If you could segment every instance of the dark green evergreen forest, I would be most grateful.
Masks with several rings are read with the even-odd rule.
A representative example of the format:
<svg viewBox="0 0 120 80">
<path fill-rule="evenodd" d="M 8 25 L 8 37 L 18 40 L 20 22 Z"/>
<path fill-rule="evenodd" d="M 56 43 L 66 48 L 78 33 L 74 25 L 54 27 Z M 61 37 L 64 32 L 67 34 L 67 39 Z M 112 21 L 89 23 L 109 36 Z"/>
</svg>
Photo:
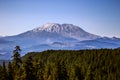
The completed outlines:
<svg viewBox="0 0 120 80">
<path fill-rule="evenodd" d="M 27 54 L 21 58 L 20 56 L 20 52 L 21 50 L 19 46 L 17 46 L 13 52 L 13 60 L 6 65 L 4 61 L 2 65 L 0 65 L 0 80 L 120 80 L 120 49 L 102 49 L 84 50 L 73 51 L 71 50 L 49 50 L 41 52 L 32 52 Z"/>
</svg>

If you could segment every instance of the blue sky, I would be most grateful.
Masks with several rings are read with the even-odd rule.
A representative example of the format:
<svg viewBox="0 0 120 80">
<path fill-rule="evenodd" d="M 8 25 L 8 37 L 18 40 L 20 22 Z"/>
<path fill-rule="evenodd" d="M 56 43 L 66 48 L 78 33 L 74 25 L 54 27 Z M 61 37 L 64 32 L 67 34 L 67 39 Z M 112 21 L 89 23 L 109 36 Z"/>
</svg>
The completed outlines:
<svg viewBox="0 0 120 80">
<path fill-rule="evenodd" d="M 4 36 L 7 35 L 14 35 L 27 31 L 44 24 L 49 22 L 54 23 L 60 23 L 60 24 L 64 23 L 68 23 L 73 24 L 79 26 L 85 30 L 91 33 L 103 36 L 113 37 L 112 36 L 120 37 L 120 0 L 0 0 L 0 35 Z"/>
</svg>

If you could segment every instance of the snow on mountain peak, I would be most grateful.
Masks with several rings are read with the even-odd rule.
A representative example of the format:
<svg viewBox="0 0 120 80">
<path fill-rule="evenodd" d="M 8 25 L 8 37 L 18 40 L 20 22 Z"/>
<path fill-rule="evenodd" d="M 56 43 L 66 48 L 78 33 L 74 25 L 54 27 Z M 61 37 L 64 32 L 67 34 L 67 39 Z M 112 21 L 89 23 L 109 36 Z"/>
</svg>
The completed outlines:
<svg viewBox="0 0 120 80">
<path fill-rule="evenodd" d="M 72 31 L 73 32 L 77 30 L 81 30 L 83 33 L 83 30 L 79 27 L 75 26 L 71 24 L 63 24 L 51 23 L 47 23 L 39 27 L 32 30 L 32 31 L 37 32 L 42 31 L 53 32 L 57 32 L 57 33 L 65 31 L 66 32 L 71 32 Z"/>
<path fill-rule="evenodd" d="M 56 23 L 47 23 L 37 28 L 33 29 L 34 32 L 45 31 L 50 32 L 54 29 L 58 29 L 56 28 L 60 26 L 60 25 Z"/>
<path fill-rule="evenodd" d="M 46 24 L 45 24 L 39 27 L 32 30 L 32 32 L 39 32 L 37 33 L 42 32 L 46 32 L 53 33 L 57 34 L 56 33 L 62 36 L 67 37 L 73 38 L 79 40 L 85 40 L 98 38 L 100 36 L 94 35 L 85 31 L 79 27 L 72 24 L 62 24 L 52 23 L 48 23 Z"/>
</svg>

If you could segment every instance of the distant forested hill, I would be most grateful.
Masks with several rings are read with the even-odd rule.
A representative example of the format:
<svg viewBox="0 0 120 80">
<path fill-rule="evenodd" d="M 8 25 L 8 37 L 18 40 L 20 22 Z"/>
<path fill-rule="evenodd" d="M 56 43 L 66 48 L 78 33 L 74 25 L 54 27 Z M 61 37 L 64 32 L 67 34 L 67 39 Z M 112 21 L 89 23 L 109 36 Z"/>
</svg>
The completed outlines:
<svg viewBox="0 0 120 80">
<path fill-rule="evenodd" d="M 20 64 L 18 69 L 17 72 L 12 72 L 17 75 L 13 75 L 15 79 L 16 80 L 120 80 L 120 49 L 98 49 L 100 50 L 95 49 L 93 50 L 80 50 L 76 51 L 66 50 L 49 50 L 42 52 L 32 52 L 27 54 L 23 57 L 22 58 L 22 63 Z M 14 70 L 14 69 L 15 68 L 11 69 Z M 13 66 L 13 63 L 12 64 Z M 2 71 L 2 68 L 1 69 Z"/>
</svg>

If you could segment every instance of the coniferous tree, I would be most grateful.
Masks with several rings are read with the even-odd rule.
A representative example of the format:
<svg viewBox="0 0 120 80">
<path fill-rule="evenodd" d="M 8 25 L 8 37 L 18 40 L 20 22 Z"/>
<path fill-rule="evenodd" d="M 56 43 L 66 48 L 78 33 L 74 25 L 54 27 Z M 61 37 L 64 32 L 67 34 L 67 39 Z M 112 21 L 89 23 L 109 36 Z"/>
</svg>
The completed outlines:
<svg viewBox="0 0 120 80">
<path fill-rule="evenodd" d="M 45 67 L 44 78 L 44 80 L 50 80 L 51 70 L 51 66 L 49 62 L 48 61 Z"/>
<path fill-rule="evenodd" d="M 84 75 L 83 77 L 81 70 L 78 66 L 75 65 L 71 67 L 70 76 L 69 75 L 69 80 L 83 80 L 84 79 Z"/>
<path fill-rule="evenodd" d="M 31 57 L 28 57 L 24 62 L 22 67 L 23 69 L 22 68 L 23 74 L 21 78 L 21 80 L 36 80 L 35 73 L 35 68 L 33 66 L 32 60 L 33 61 Z"/>
<path fill-rule="evenodd" d="M 91 69 L 92 65 L 90 64 L 88 67 L 87 72 L 85 78 L 85 80 L 94 80 L 93 77 L 93 75 Z"/>
<path fill-rule="evenodd" d="M 2 79 L 2 66 L 0 64 L 0 80 Z"/>
<path fill-rule="evenodd" d="M 13 68 L 11 62 L 9 62 L 8 67 L 8 78 L 9 80 L 13 80 L 14 73 Z"/>
<path fill-rule="evenodd" d="M 8 77 L 6 66 L 4 61 L 3 60 L 2 72 L 2 76 L 1 80 L 9 80 Z"/>
<path fill-rule="evenodd" d="M 37 62 L 35 66 L 36 76 L 37 80 L 44 80 L 43 76 L 44 72 L 44 66 L 42 62 L 40 61 L 38 62 Z"/>
<path fill-rule="evenodd" d="M 60 63 L 59 61 L 56 67 L 58 68 L 58 73 L 57 71 L 58 75 L 58 80 L 68 80 L 68 78 L 66 66 L 64 62 L 62 62 Z"/>
<path fill-rule="evenodd" d="M 13 52 L 13 65 L 14 69 L 18 69 L 19 68 L 21 63 L 22 63 L 20 56 L 20 50 L 21 52 L 20 46 L 16 46 L 14 51 Z"/>
<path fill-rule="evenodd" d="M 19 75 L 17 74 L 19 74 L 20 66 L 22 62 L 20 55 L 20 50 L 21 52 L 20 46 L 16 46 L 14 51 L 13 52 L 13 63 L 12 61 L 13 65 L 13 70 L 14 68 L 13 72 L 14 76 L 14 80 L 18 80 L 17 79 Z"/>
</svg>

